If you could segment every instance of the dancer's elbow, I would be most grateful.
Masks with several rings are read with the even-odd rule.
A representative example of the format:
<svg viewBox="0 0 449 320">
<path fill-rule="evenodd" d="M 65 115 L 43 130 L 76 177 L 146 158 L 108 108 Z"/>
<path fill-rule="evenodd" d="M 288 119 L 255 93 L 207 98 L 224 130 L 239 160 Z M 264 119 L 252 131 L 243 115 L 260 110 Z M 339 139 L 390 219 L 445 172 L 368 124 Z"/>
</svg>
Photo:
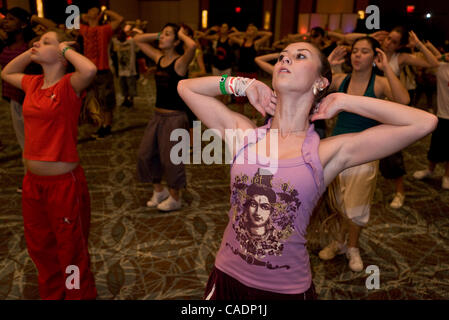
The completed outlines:
<svg viewBox="0 0 449 320">
<path fill-rule="evenodd" d="M 417 125 L 422 136 L 425 136 L 429 134 L 435 130 L 437 126 L 438 122 L 438 118 L 434 115 L 426 112 L 426 115 L 422 117 Z"/>
</svg>

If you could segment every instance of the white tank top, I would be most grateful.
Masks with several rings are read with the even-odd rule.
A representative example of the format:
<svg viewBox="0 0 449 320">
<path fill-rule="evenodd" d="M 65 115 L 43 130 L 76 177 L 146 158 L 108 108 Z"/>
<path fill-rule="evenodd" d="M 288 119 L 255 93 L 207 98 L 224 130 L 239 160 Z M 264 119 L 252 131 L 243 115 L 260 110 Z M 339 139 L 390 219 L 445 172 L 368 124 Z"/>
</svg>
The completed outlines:
<svg viewBox="0 0 449 320">
<path fill-rule="evenodd" d="M 391 67 L 396 76 L 399 78 L 400 74 L 400 72 L 398 60 L 399 53 L 394 53 L 391 57 L 389 61 L 389 64 Z"/>
</svg>

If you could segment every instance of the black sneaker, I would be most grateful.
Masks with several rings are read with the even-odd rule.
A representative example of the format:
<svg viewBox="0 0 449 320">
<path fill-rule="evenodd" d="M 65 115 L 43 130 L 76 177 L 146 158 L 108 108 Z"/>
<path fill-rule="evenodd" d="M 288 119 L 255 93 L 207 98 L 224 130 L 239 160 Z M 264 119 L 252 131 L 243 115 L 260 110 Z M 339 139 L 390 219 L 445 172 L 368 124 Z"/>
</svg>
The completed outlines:
<svg viewBox="0 0 449 320">
<path fill-rule="evenodd" d="M 124 101 L 123 99 L 122 107 L 126 107 L 127 108 L 131 107 L 131 101 L 127 96 Z"/>
<path fill-rule="evenodd" d="M 104 128 L 102 125 L 96 132 L 91 135 L 94 138 L 104 137 Z"/>
<path fill-rule="evenodd" d="M 109 125 L 105 127 L 104 126 L 103 137 L 105 137 L 111 135 L 111 126 Z"/>
<path fill-rule="evenodd" d="M 122 104 L 122 106 L 129 108 L 131 108 L 133 105 L 133 100 L 130 98 L 126 98 Z"/>
<path fill-rule="evenodd" d="M 111 126 L 109 125 L 105 127 L 102 126 L 95 134 L 91 135 L 98 140 L 101 140 L 105 138 L 110 135 L 111 135 Z"/>
</svg>

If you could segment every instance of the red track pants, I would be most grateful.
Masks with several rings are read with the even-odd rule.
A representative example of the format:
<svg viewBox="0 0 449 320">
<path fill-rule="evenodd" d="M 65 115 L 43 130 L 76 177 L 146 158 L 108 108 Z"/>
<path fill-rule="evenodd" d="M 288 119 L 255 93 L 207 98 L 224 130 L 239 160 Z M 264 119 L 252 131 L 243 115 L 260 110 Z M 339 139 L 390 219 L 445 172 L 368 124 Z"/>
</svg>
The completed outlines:
<svg viewBox="0 0 449 320">
<path fill-rule="evenodd" d="M 69 173 L 55 176 L 40 176 L 27 172 L 23 182 L 22 205 L 26 243 L 29 254 L 36 266 L 38 271 L 39 292 L 42 299 L 95 299 L 97 295 L 94 278 L 90 268 L 90 260 L 88 250 L 88 238 L 90 223 L 90 198 L 83 169 L 79 166 Z"/>
</svg>

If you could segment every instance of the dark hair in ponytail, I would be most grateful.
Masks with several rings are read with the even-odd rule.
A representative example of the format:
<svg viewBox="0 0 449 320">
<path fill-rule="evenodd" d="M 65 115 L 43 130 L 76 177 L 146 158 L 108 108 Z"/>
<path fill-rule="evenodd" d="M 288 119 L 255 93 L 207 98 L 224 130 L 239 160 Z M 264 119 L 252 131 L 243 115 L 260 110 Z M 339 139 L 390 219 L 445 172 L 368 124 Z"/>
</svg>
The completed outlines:
<svg viewBox="0 0 449 320">
<path fill-rule="evenodd" d="M 321 63 L 321 67 L 319 71 L 321 77 L 323 77 L 327 79 L 329 83 L 329 85 L 325 87 L 322 91 L 318 91 L 318 94 L 316 95 L 312 104 L 311 113 L 312 114 L 317 104 L 320 103 L 323 98 L 327 96 L 329 89 L 330 85 L 332 82 L 332 71 L 331 67 L 327 58 L 318 47 L 317 47 L 311 43 L 308 43 L 311 45 L 316 49 L 319 54 L 320 61 Z"/>
<path fill-rule="evenodd" d="M 400 35 L 400 46 L 403 47 L 407 45 L 409 41 L 409 35 L 408 31 L 405 27 L 401 26 L 395 26 L 397 27 L 393 28 L 391 32 L 398 32 Z"/>
<path fill-rule="evenodd" d="M 13 44 L 15 41 L 15 34 L 22 33 L 25 42 L 29 42 L 34 36 L 34 33 L 31 27 L 30 21 L 31 17 L 30 13 L 24 9 L 19 7 L 13 7 L 6 12 L 6 14 L 9 14 L 18 19 L 21 23 L 21 29 L 10 33 L 8 33 L 8 37 L 5 42 L 8 46 Z"/>
<path fill-rule="evenodd" d="M 175 43 L 178 39 L 179 41 L 178 33 L 180 29 L 180 26 L 174 23 L 166 23 L 161 30 L 163 30 L 167 27 L 171 27 L 173 30 L 175 38 L 174 39 Z M 182 55 L 184 52 L 183 46 L 183 42 L 181 40 L 180 43 L 175 47 L 175 51 L 179 54 Z"/>
<path fill-rule="evenodd" d="M 351 47 L 351 53 L 356 43 L 363 40 L 368 41 L 366 42 L 370 43 L 372 49 L 374 53 L 374 59 L 378 54 L 376 50 L 376 49 L 381 47 L 380 43 L 375 39 L 369 36 L 365 36 L 363 37 L 357 38 L 353 43 Z M 376 66 L 373 66 L 372 69 L 373 69 L 372 72 L 373 72 L 377 75 L 379 75 L 383 76 L 383 72 Z"/>
<path fill-rule="evenodd" d="M 377 40 L 372 37 L 368 36 L 364 36 L 364 37 L 357 38 L 353 43 L 351 47 L 351 51 L 352 51 L 356 43 L 360 41 L 365 40 L 370 43 L 370 44 L 375 56 L 377 55 L 377 53 L 376 49 L 379 48 L 380 48 L 380 44 Z"/>
</svg>

